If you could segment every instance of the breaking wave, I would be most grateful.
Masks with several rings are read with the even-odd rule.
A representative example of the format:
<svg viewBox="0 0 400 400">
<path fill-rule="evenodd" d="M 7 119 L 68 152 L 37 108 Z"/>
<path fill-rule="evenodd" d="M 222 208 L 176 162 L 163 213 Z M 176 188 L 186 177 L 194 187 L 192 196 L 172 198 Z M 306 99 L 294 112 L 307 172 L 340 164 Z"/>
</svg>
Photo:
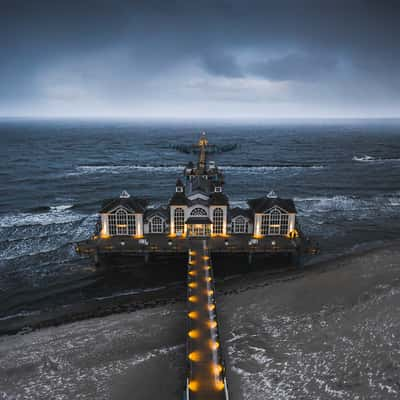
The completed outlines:
<svg viewBox="0 0 400 400">
<path fill-rule="evenodd" d="M 366 155 L 362 155 L 364 156 L 353 156 L 352 160 L 358 162 L 400 162 L 400 158 L 377 158 L 372 156 Z"/>
<path fill-rule="evenodd" d="M 65 212 L 74 207 L 71 205 L 58 205 L 60 206 L 39 207 L 31 211 L 33 212 L 26 212 L 14 214 L 6 214 L 0 217 L 0 228 L 20 226 L 39 225 L 57 224 L 76 221 L 82 219 L 82 215 L 77 214 L 70 212 Z"/>
<path fill-rule="evenodd" d="M 182 172 L 185 166 L 181 165 L 172 166 L 174 165 L 105 165 L 91 166 L 77 166 L 75 172 L 71 172 L 66 175 L 71 176 L 89 174 L 118 174 L 129 173 L 133 171 L 152 172 Z M 323 169 L 324 165 L 317 165 L 301 164 L 295 165 L 289 164 L 251 165 L 246 164 L 242 165 L 221 165 L 219 166 L 222 171 L 241 173 L 260 173 L 283 170 L 292 170 L 315 169 Z"/>
<path fill-rule="evenodd" d="M 368 198 L 360 198 L 353 196 L 336 195 L 331 197 L 301 197 L 293 198 L 300 213 L 307 214 L 314 212 L 325 212 L 340 211 L 344 212 L 349 211 L 354 211 L 361 215 L 369 210 L 374 213 L 379 208 L 379 210 L 400 206 L 400 196 L 393 195 L 389 196 L 379 196 Z"/>
</svg>

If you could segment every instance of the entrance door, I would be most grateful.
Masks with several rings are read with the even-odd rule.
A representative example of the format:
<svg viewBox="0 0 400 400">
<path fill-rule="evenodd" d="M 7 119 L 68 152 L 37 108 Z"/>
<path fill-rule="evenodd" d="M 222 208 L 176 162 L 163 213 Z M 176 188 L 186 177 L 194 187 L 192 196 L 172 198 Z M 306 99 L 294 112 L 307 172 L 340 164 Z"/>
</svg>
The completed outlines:
<svg viewBox="0 0 400 400">
<path fill-rule="evenodd" d="M 192 237 L 202 237 L 209 236 L 210 234 L 210 226 L 206 224 L 192 224 L 188 226 L 189 235 Z"/>
</svg>

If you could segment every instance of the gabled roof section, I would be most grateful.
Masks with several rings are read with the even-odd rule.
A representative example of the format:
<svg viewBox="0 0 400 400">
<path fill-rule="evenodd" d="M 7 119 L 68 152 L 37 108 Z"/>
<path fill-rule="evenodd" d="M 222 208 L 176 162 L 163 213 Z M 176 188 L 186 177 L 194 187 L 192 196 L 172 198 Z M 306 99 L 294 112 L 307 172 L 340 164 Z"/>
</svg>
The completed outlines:
<svg viewBox="0 0 400 400">
<path fill-rule="evenodd" d="M 151 218 L 155 216 L 159 216 L 166 220 L 168 220 L 169 216 L 169 213 L 167 209 L 165 208 L 160 208 L 151 208 L 146 210 L 144 216 L 145 220 L 149 220 Z"/>
<path fill-rule="evenodd" d="M 252 214 L 251 210 L 246 208 L 247 209 L 236 207 L 231 209 L 230 210 L 229 215 L 231 219 L 236 218 L 234 217 L 242 216 L 251 220 Z"/>
<path fill-rule="evenodd" d="M 251 209 L 255 213 L 261 213 L 274 207 L 277 207 L 289 213 L 297 213 L 294 203 L 292 199 L 284 199 L 276 197 L 276 198 L 263 197 L 255 199 L 249 200 L 248 199 L 248 203 Z"/>
<path fill-rule="evenodd" d="M 188 205 L 188 200 L 184 192 L 176 192 L 172 197 L 169 202 L 169 205 Z"/>
<path fill-rule="evenodd" d="M 228 197 L 224 194 L 221 192 L 215 192 L 210 195 L 209 205 L 228 205 L 229 203 Z"/>
<path fill-rule="evenodd" d="M 129 197 L 122 197 L 118 198 L 110 199 L 104 201 L 102 205 L 102 210 L 101 208 L 100 213 L 106 213 L 112 211 L 120 206 L 124 208 L 128 211 L 134 213 L 144 213 L 145 209 L 148 204 L 148 200 Z"/>
</svg>

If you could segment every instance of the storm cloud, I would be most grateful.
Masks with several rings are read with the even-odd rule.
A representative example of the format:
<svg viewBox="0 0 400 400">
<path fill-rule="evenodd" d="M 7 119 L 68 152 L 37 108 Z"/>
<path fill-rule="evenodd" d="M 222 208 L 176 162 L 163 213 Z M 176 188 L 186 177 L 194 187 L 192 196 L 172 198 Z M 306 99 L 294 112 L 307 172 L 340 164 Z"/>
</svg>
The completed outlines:
<svg viewBox="0 0 400 400">
<path fill-rule="evenodd" d="M 140 2 L 99 0 L 30 2 L 15 0 L 2 2 L 0 22 L 0 115 L 66 116 L 197 117 L 242 117 L 399 116 L 400 96 L 400 48 L 397 43 L 400 36 L 400 7 L 396 1 L 363 0 L 311 1 L 179 1 L 168 2 L 157 0 Z"/>
</svg>

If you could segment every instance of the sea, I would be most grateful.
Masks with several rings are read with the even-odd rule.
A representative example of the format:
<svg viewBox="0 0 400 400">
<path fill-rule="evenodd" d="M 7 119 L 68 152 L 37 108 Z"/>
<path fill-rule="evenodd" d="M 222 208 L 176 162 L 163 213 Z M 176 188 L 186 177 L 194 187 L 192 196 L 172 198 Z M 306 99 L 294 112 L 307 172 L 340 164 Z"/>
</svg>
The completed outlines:
<svg viewBox="0 0 400 400">
<path fill-rule="evenodd" d="M 76 254 L 74 248 L 76 242 L 90 237 L 94 232 L 98 211 L 104 199 L 119 196 L 122 190 L 127 190 L 132 196 L 147 198 L 154 207 L 166 203 L 175 190 L 176 179 L 181 176 L 185 164 L 196 156 L 177 151 L 173 145 L 195 143 L 203 130 L 211 143 L 219 145 L 237 144 L 234 150 L 211 156 L 225 173 L 226 183 L 224 189 L 233 206 L 246 206 L 246 200 L 267 195 L 272 189 L 281 197 L 294 199 L 303 231 L 319 243 L 322 257 L 334 257 L 382 244 L 400 236 L 400 120 L 303 120 L 255 122 L 126 121 L 2 119 L 0 123 L 0 300 L 14 298 L 21 299 L 0 310 L 0 320 L 40 311 L 29 305 L 30 293 L 34 299 L 47 288 L 69 282 L 68 286 L 96 273 L 90 261 Z M 126 293 L 104 288 L 101 295 L 110 296 Z M 65 292 L 60 302 L 72 300 Z"/>
</svg>

